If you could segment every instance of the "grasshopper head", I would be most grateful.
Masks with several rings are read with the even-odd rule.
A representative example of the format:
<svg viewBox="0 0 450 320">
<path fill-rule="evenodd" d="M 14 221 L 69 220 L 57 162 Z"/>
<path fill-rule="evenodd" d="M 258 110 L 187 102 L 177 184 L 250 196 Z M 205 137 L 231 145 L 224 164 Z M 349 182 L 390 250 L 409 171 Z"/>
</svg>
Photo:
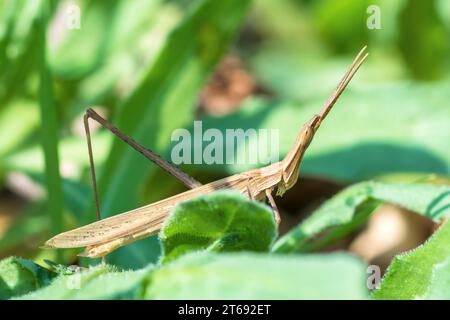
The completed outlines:
<svg viewBox="0 0 450 320">
<path fill-rule="evenodd" d="M 320 115 L 316 115 L 304 125 L 300 131 L 298 135 L 294 145 L 290 151 L 282 161 L 283 171 L 282 178 L 278 187 L 277 194 L 282 195 L 286 191 L 290 189 L 297 181 L 299 173 L 299 168 L 305 152 L 312 140 L 316 131 L 320 125 L 321 119 Z"/>
</svg>

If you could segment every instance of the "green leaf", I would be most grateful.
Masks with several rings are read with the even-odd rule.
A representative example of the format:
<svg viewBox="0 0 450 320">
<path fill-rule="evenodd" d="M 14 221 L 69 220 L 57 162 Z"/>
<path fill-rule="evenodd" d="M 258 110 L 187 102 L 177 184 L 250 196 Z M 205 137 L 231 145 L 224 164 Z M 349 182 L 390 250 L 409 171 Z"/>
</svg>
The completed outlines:
<svg viewBox="0 0 450 320">
<path fill-rule="evenodd" d="M 365 283 L 366 275 L 364 264 L 357 258 L 344 254 L 290 256 L 250 253 L 225 253 L 219 254 L 202 252 L 188 254 L 156 268 L 151 265 L 136 271 L 120 271 L 111 266 L 89 268 L 59 275 L 50 285 L 21 297 L 18 299 L 365 299 L 369 296 Z"/>
<path fill-rule="evenodd" d="M 46 259 L 44 259 L 44 262 L 49 266 L 52 271 L 58 274 L 69 275 L 71 275 L 75 273 L 80 268 L 77 266 L 67 266 L 62 264 L 58 264 L 50 260 Z"/>
<path fill-rule="evenodd" d="M 111 266 L 101 267 L 100 266 L 85 270 L 81 270 L 69 275 L 60 275 L 48 286 L 42 289 L 21 297 L 19 299 L 31 300 L 35 300 L 54 299 L 59 300 L 90 299 L 130 299 L 139 298 L 144 278 L 153 267 L 149 266 L 143 269 L 135 271 L 120 271 L 116 268 Z"/>
<path fill-rule="evenodd" d="M 291 256 L 245 253 L 202 254 L 194 253 L 182 257 L 157 269 L 152 273 L 150 284 L 144 294 L 147 299 L 291 299 L 366 299 L 368 294 L 365 284 L 366 277 L 364 264 L 354 257 L 343 254 Z"/>
<path fill-rule="evenodd" d="M 141 143 L 164 156 L 168 153 L 170 136 L 174 129 L 187 126 L 194 116 L 193 107 L 197 99 L 199 90 L 228 46 L 243 18 L 251 1 L 234 0 L 226 1 L 202 0 L 195 5 L 184 20 L 170 35 L 155 61 L 145 75 L 141 83 L 122 106 L 117 127 Z M 115 139 L 98 186 L 102 193 L 102 212 L 108 216 L 131 209 L 140 205 L 139 195 L 149 175 L 157 169 L 139 154 L 121 141 Z M 156 238 L 141 241 L 111 254 L 111 262 L 118 265 L 136 268 L 156 259 L 159 252 L 148 248 L 156 243 Z M 119 257 L 126 252 L 126 260 Z M 132 252 L 138 252 L 138 257 Z"/>
<path fill-rule="evenodd" d="M 0 261 L 0 299 L 8 299 L 12 297 L 24 294 L 28 292 L 36 290 L 49 284 L 51 279 L 54 277 L 54 274 L 31 261 L 15 257 L 10 257 Z"/>
<path fill-rule="evenodd" d="M 177 205 L 166 222 L 160 233 L 160 237 L 163 254 L 161 261 L 166 262 L 174 259 L 188 252 L 204 250 L 219 252 L 242 251 L 268 251 L 277 235 L 276 225 L 271 209 L 264 205 L 249 200 L 241 194 L 227 191 L 219 191 L 212 194 L 201 196 L 192 200 Z"/>
<path fill-rule="evenodd" d="M 428 289 L 426 296 L 425 294 L 426 299 L 443 299 L 450 300 L 450 257 L 447 257 L 445 261 L 436 265 L 433 270 Z"/>
<path fill-rule="evenodd" d="M 422 299 L 426 298 L 437 299 L 444 299 L 449 297 L 448 293 L 450 280 L 448 269 L 450 256 L 450 223 L 447 221 L 427 242 L 418 248 L 407 253 L 396 256 L 387 271 L 381 283 L 380 288 L 373 292 L 372 297 L 376 299 Z"/>
<path fill-rule="evenodd" d="M 450 187 L 424 184 L 383 183 L 381 182 L 370 181 L 357 184 L 342 191 L 326 202 L 310 215 L 307 219 L 276 242 L 273 250 L 277 252 L 310 251 L 329 243 L 330 241 L 349 233 L 362 223 L 374 210 L 378 204 L 385 202 L 394 204 L 404 208 L 421 214 L 428 218 L 438 222 L 450 216 Z M 323 238 L 317 237 L 327 231 Z"/>
<path fill-rule="evenodd" d="M 59 170 L 58 143 L 58 123 L 57 119 L 56 106 L 53 95 L 53 81 L 48 67 L 47 56 L 47 34 L 48 17 L 50 10 L 50 2 L 47 0 L 42 2 L 41 15 L 38 25 L 39 33 L 38 61 L 39 67 L 39 102 L 41 117 L 41 136 L 44 153 L 47 191 L 48 205 L 48 210 L 51 216 L 51 224 L 52 234 L 59 234 L 62 230 L 62 222 L 63 202 L 62 185 Z"/>
</svg>

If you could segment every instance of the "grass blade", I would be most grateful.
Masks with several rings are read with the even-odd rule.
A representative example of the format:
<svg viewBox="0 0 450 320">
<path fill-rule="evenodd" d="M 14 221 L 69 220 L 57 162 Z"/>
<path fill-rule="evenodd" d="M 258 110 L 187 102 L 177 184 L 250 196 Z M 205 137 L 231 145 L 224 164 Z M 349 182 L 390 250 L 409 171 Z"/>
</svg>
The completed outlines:
<svg viewBox="0 0 450 320">
<path fill-rule="evenodd" d="M 41 115 L 41 126 L 42 144 L 44 152 L 45 166 L 45 174 L 47 187 L 48 209 L 51 215 L 51 233 L 56 234 L 62 231 L 62 226 L 63 198 L 61 180 L 59 170 L 58 145 L 58 131 L 56 107 L 54 102 L 52 86 L 52 77 L 48 65 L 46 55 L 46 34 L 49 9 L 49 1 L 42 1 L 41 16 L 38 22 L 39 34 L 39 53 L 38 57 L 39 77 L 39 103 Z"/>
</svg>

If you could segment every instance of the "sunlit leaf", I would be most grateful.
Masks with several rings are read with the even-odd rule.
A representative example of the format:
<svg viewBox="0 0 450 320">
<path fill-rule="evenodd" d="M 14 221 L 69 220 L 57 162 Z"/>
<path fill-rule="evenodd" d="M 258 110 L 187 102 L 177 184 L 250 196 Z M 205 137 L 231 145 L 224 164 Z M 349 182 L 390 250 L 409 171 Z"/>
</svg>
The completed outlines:
<svg viewBox="0 0 450 320">
<path fill-rule="evenodd" d="M 382 280 L 380 288 L 373 293 L 373 298 L 378 299 L 449 299 L 448 291 L 450 280 L 450 275 L 448 271 L 450 255 L 450 223 L 446 222 L 425 244 L 410 252 L 405 253 L 395 257 Z"/>
<path fill-rule="evenodd" d="M 367 298 L 367 289 L 365 285 L 365 268 L 363 263 L 355 258 L 344 254 L 289 256 L 248 253 L 225 253 L 223 254 L 192 254 L 184 256 L 154 271 L 151 276 L 151 281 L 145 293 L 145 298 L 156 299 L 272 299 L 363 299 Z"/>
<path fill-rule="evenodd" d="M 175 207 L 160 233 L 160 238 L 163 251 L 162 261 L 166 262 L 188 252 L 204 250 L 218 252 L 243 251 L 268 251 L 277 234 L 275 221 L 271 209 L 255 202 L 251 202 L 241 194 L 223 191 L 203 196 L 183 203 Z"/>
<path fill-rule="evenodd" d="M 421 214 L 430 219 L 438 222 L 450 216 L 450 187 L 424 184 L 385 183 L 370 181 L 354 185 L 342 191 L 326 202 L 309 216 L 309 217 L 278 240 L 274 247 L 274 252 L 310 251 L 329 243 L 334 240 L 347 234 L 366 221 L 367 218 L 380 203 L 390 203 Z M 326 231 L 329 232 L 323 237 L 317 237 Z"/>
<path fill-rule="evenodd" d="M 139 298 L 140 291 L 139 289 L 142 284 L 144 278 L 152 268 L 151 266 L 141 270 L 135 271 L 120 271 L 110 265 L 106 267 L 97 267 L 86 270 L 80 270 L 69 275 L 61 275 L 57 278 L 48 286 L 42 289 L 21 297 L 21 299 L 32 300 L 55 299 L 53 300 L 100 299 L 126 299 Z"/>
<path fill-rule="evenodd" d="M 50 271 L 28 260 L 14 257 L 10 257 L 0 261 L 0 299 L 9 299 L 9 298 L 27 293 L 48 285 L 54 276 Z"/>
</svg>

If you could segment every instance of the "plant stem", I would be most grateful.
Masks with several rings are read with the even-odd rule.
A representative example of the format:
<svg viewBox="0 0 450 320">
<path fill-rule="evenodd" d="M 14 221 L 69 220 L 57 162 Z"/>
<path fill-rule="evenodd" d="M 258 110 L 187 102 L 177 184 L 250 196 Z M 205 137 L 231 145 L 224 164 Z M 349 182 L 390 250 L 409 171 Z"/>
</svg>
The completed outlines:
<svg viewBox="0 0 450 320">
<path fill-rule="evenodd" d="M 44 0 L 42 4 L 40 21 L 38 22 L 39 34 L 38 64 L 39 72 L 39 101 L 41 116 L 41 136 L 44 154 L 45 166 L 45 176 L 47 188 L 47 202 L 51 217 L 51 233 L 56 234 L 62 231 L 63 196 L 61 180 L 59 169 L 58 146 L 58 130 L 56 109 L 53 96 L 52 85 L 52 77 L 47 63 L 46 54 L 46 35 L 49 10 L 49 4 L 48 0 Z"/>
</svg>

